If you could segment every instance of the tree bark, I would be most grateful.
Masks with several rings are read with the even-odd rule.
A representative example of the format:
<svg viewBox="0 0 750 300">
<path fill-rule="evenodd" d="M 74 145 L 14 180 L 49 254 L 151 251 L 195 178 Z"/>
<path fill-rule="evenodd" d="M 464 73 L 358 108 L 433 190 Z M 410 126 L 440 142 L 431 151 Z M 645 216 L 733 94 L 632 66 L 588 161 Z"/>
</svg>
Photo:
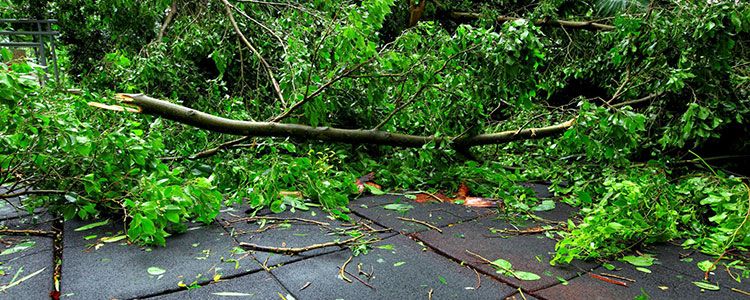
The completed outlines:
<svg viewBox="0 0 750 300">
<path fill-rule="evenodd" d="M 534 21 L 534 24 L 540 26 L 559 26 L 567 28 L 580 29 L 586 29 L 596 31 L 610 31 L 616 28 L 614 26 L 588 21 L 572 21 L 548 19 L 540 19 Z M 477 19 L 482 17 L 482 14 L 478 13 L 464 12 L 451 12 L 450 14 L 451 18 Z M 495 19 L 499 22 L 505 22 L 519 20 L 525 20 L 527 19 L 507 16 L 500 16 Z"/>
<path fill-rule="evenodd" d="M 240 136 L 273 137 L 290 137 L 305 140 L 317 140 L 329 142 L 352 144 L 371 144 L 418 148 L 431 142 L 439 143 L 445 141 L 450 141 L 455 148 L 465 148 L 480 145 L 497 144 L 526 139 L 538 139 L 563 133 L 575 123 L 575 118 L 563 123 L 545 127 L 507 131 L 456 138 L 450 137 L 423 136 L 389 132 L 378 130 L 354 129 L 346 129 L 327 127 L 313 127 L 305 125 L 270 122 L 245 121 L 229 119 L 209 114 L 183 106 L 154 98 L 141 94 L 117 94 L 122 102 L 137 106 L 139 110 L 128 110 L 157 116 L 195 127 L 215 132 Z M 92 106 L 106 108 L 91 102 Z"/>
</svg>

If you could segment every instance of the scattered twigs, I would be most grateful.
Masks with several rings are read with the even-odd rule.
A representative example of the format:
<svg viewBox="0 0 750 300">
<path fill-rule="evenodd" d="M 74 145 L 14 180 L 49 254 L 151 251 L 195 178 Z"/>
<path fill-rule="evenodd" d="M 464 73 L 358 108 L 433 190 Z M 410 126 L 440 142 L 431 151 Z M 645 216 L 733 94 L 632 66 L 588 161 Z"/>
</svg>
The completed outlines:
<svg viewBox="0 0 750 300">
<path fill-rule="evenodd" d="M 349 263 L 353 258 L 354 257 L 350 255 L 348 259 L 345 261 L 341 267 L 339 267 L 339 277 L 343 280 L 347 282 L 352 283 L 352 280 L 347 277 L 346 276 L 345 271 L 346 273 L 346 268 Z"/>
<path fill-rule="evenodd" d="M 475 257 L 481 260 L 485 263 L 490 264 L 493 262 L 483 257 L 482 256 L 467 249 L 466 252 Z"/>
<path fill-rule="evenodd" d="M 0 229 L 0 235 L 4 235 L 19 236 L 17 235 L 26 236 L 51 236 L 49 237 L 55 236 L 55 232 L 51 231 L 35 230 L 9 229 Z"/>
<path fill-rule="evenodd" d="M 313 13 L 307 9 L 301 6 L 295 5 L 290 3 L 278 2 L 263 1 L 255 0 L 236 0 L 239 2 L 245 2 L 265 5 L 274 6 L 278 6 L 292 8 L 311 15 L 317 18 L 321 18 L 317 14 Z"/>
<path fill-rule="evenodd" d="M 532 219 L 549 224 L 566 225 L 567 223 L 568 222 L 560 221 L 556 221 L 543 218 L 531 213 L 527 213 L 527 217 L 528 216 Z"/>
<path fill-rule="evenodd" d="M 265 69 L 271 81 L 275 91 L 281 102 L 282 106 L 287 106 L 280 88 L 280 86 L 274 76 L 273 71 L 271 67 L 256 48 L 252 45 L 242 32 L 239 27 L 236 21 L 232 12 L 235 7 L 226 0 L 221 0 L 225 6 L 226 13 L 236 33 L 239 37 L 242 42 L 254 53 L 261 63 Z"/>
<path fill-rule="evenodd" d="M 590 273 L 590 275 L 592 278 L 600 280 L 608 283 L 622 286 L 627 287 L 628 285 L 627 283 L 602 276 L 594 273 Z"/>
<path fill-rule="evenodd" d="M 428 300 L 432 300 L 433 291 L 432 287 L 428 292 Z"/>
<path fill-rule="evenodd" d="M 374 290 L 376 290 L 376 288 L 370 284 L 366 282 L 360 278 L 356 275 L 349 272 L 344 269 L 343 268 L 343 273 L 348 275 L 352 277 L 364 285 Z"/>
<path fill-rule="evenodd" d="M 235 6 L 231 7 L 244 17 L 262 28 L 268 32 L 277 39 L 280 45 L 284 51 L 284 53 L 287 53 L 287 49 L 286 45 L 281 37 L 275 32 L 269 28 L 264 24 L 246 14 L 246 13 Z"/>
<path fill-rule="evenodd" d="M 12 198 L 27 195 L 42 195 L 59 194 L 63 194 L 67 193 L 67 191 L 61 190 L 25 190 L 23 191 L 16 192 L 5 194 L 0 194 L 0 199 Z"/>
<path fill-rule="evenodd" d="M 615 29 L 615 26 L 598 23 L 591 21 L 572 21 L 548 19 L 537 19 L 533 21 L 535 25 L 543 26 L 546 25 L 553 27 L 561 27 L 579 29 L 606 31 L 610 31 Z M 460 12 L 450 12 L 450 18 L 467 18 L 476 19 L 484 17 L 481 13 Z M 495 19 L 499 22 L 504 22 L 520 20 L 527 20 L 521 18 L 506 16 L 499 16 Z"/>
<path fill-rule="evenodd" d="M 443 233 L 443 231 L 439 228 L 425 221 L 423 221 L 412 218 L 397 217 L 397 219 L 405 221 L 410 222 L 416 223 L 422 225 L 439 232 L 439 233 Z"/>
<path fill-rule="evenodd" d="M 521 235 L 534 234 L 543 233 L 549 231 L 555 231 L 560 229 L 556 226 L 549 226 L 547 227 L 538 226 L 522 229 L 505 229 L 499 230 L 496 232 L 500 234 Z M 491 237 L 499 237 L 495 235 L 490 236 Z"/>
<path fill-rule="evenodd" d="M 663 93 L 653 93 L 638 99 L 636 99 L 622 102 L 614 104 L 611 105 L 612 108 L 616 108 L 623 107 L 628 105 L 632 105 L 640 103 L 649 101 L 661 95 Z"/>
<path fill-rule="evenodd" d="M 732 291 L 748 296 L 750 296 L 750 292 L 745 291 L 740 289 L 735 288 L 731 288 L 731 292 Z"/>
<path fill-rule="evenodd" d="M 636 280 L 629 278 L 613 274 L 607 273 L 600 273 L 600 275 L 601 275 L 618 279 L 625 280 L 631 282 L 636 282 Z"/>
<path fill-rule="evenodd" d="M 363 237 L 362 235 L 345 240 L 341 241 L 335 241 L 311 245 L 303 247 L 275 247 L 263 246 L 250 243 L 242 242 L 240 243 L 240 247 L 247 250 L 276 253 L 290 255 L 296 255 L 300 253 L 316 249 L 339 246 L 347 245 L 356 241 Z"/>
<path fill-rule="evenodd" d="M 257 216 L 255 217 L 248 217 L 232 220 L 226 222 L 230 224 L 244 221 L 251 222 L 261 220 L 284 221 L 294 221 L 314 224 L 327 227 L 331 225 L 325 222 L 295 217 L 287 218 L 268 216 Z"/>
<path fill-rule="evenodd" d="M 477 283 L 475 287 L 475 289 L 479 289 L 481 286 L 481 276 L 477 270 L 468 266 L 465 266 L 468 268 L 472 270 L 476 275 L 477 279 Z"/>
<path fill-rule="evenodd" d="M 187 157 L 170 157 L 162 158 L 162 161 L 179 161 L 185 159 L 194 160 L 203 158 L 215 155 L 221 150 L 228 149 L 234 146 L 245 142 L 251 139 L 253 137 L 247 136 L 241 138 L 225 142 L 215 147 L 208 149 L 202 151 L 194 154 Z"/>
<path fill-rule="evenodd" d="M 607 105 L 609 105 L 621 95 L 626 84 L 629 82 L 630 78 L 630 71 L 628 67 L 627 73 L 626 71 L 625 77 L 622 83 L 620 84 L 615 92 L 611 98 L 607 101 L 606 102 Z"/>
</svg>

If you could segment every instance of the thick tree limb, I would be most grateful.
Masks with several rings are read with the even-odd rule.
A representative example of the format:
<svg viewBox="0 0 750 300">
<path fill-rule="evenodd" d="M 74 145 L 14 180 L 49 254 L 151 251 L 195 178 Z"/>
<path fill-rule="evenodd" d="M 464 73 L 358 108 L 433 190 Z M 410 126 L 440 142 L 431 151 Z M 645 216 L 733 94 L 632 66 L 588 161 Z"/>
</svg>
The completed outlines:
<svg viewBox="0 0 750 300">
<path fill-rule="evenodd" d="M 614 26 L 598 23 L 591 21 L 572 21 L 562 20 L 544 19 L 534 20 L 534 24 L 540 26 L 557 26 L 576 29 L 584 29 L 597 31 L 610 31 L 615 29 Z M 482 14 L 478 13 L 464 12 L 451 12 L 450 14 L 451 18 L 477 19 L 482 17 Z M 520 20 L 526 20 L 521 18 L 506 16 L 500 16 L 495 19 L 499 22 L 504 22 Z"/>
<path fill-rule="evenodd" d="M 137 112 L 158 116 L 184 124 L 215 132 L 241 136 L 272 137 L 289 137 L 307 140 L 316 140 L 352 144 L 372 144 L 419 148 L 428 143 L 448 141 L 453 143 L 455 148 L 466 148 L 479 145 L 498 144 L 517 140 L 534 139 L 557 135 L 562 133 L 575 124 L 575 118 L 563 123 L 545 127 L 506 131 L 465 137 L 444 137 L 424 136 L 395 133 L 377 130 L 351 129 L 345 129 L 326 127 L 313 127 L 304 125 L 269 122 L 242 121 L 229 119 L 216 116 L 176 104 L 139 94 L 118 94 L 118 98 L 125 103 L 138 106 Z"/>
</svg>

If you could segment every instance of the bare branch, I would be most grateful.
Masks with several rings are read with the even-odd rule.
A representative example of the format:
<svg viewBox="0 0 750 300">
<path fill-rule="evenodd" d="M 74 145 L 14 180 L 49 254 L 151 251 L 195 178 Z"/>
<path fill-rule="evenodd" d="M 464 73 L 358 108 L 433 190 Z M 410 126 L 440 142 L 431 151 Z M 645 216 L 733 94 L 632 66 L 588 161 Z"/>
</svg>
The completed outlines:
<svg viewBox="0 0 750 300">
<path fill-rule="evenodd" d="M 25 190 L 23 191 L 15 192 L 4 194 L 0 194 L 0 199 L 12 198 L 27 195 L 42 195 L 59 194 L 63 194 L 67 193 L 67 191 L 61 190 Z"/>
<path fill-rule="evenodd" d="M 535 25 L 542 26 L 548 25 L 549 26 L 556 26 L 569 28 L 605 31 L 610 31 L 615 29 L 615 26 L 598 23 L 591 21 L 572 21 L 548 19 L 541 19 L 533 21 Z M 478 19 L 483 17 L 483 15 L 479 13 L 463 12 L 450 12 L 450 18 L 463 18 Z M 495 19 L 499 22 L 504 22 L 520 20 L 529 20 L 521 18 L 506 16 L 500 16 Z"/>
<path fill-rule="evenodd" d="M 275 91 L 281 102 L 284 107 L 286 107 L 286 103 L 285 101 L 279 85 L 273 73 L 271 66 L 267 62 L 261 55 L 258 50 L 254 47 L 244 35 L 241 31 L 233 15 L 232 10 L 235 7 L 226 0 L 220 0 L 225 4 L 226 13 L 229 18 L 232 25 L 236 33 L 240 38 L 245 45 L 256 55 L 266 70 L 274 87 Z"/>
<path fill-rule="evenodd" d="M 177 10 L 177 0 L 173 0 L 169 11 L 162 25 L 156 40 L 159 42 L 162 42 L 163 37 Z"/>
</svg>

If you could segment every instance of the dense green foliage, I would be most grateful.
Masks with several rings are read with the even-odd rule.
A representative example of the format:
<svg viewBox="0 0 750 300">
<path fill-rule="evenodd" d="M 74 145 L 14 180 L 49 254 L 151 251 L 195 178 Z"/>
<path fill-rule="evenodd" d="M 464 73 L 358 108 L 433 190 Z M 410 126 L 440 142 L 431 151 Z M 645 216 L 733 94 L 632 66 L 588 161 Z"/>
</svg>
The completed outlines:
<svg viewBox="0 0 750 300">
<path fill-rule="evenodd" d="M 339 218 L 347 218 L 349 200 L 358 193 L 355 178 L 372 171 L 387 190 L 452 190 L 465 181 L 474 195 L 504 199 L 506 209 L 524 213 L 539 202 L 519 182 L 547 179 L 564 201 L 582 207 L 582 218 L 560 231 L 555 262 L 615 256 L 640 244 L 686 238 L 684 245 L 712 254 L 750 247 L 750 188 L 732 171 L 747 167 L 750 108 L 750 5 L 728 1 L 659 1 L 649 6 L 635 1 L 599 1 L 595 6 L 583 1 L 488 1 L 484 4 L 428 2 L 421 22 L 408 29 L 406 3 L 389 0 L 345 1 L 304 1 L 284 4 L 259 2 L 177 1 L 173 15 L 170 1 L 70 1 L 48 5 L 48 15 L 61 19 L 63 67 L 70 72 L 62 86 L 80 85 L 86 91 L 80 96 L 65 94 L 25 78 L 33 69 L 21 63 L 3 69 L 0 84 L 0 184 L 28 179 L 35 187 L 65 191 L 63 195 L 39 196 L 28 200 L 60 210 L 66 217 L 124 213 L 131 240 L 164 245 L 167 234 L 184 230 L 184 221 L 210 222 L 223 204 L 244 202 L 257 209 L 268 207 L 275 212 L 320 204 Z M 85 105 L 88 101 L 110 102 L 114 92 L 136 92 L 178 101 L 184 105 L 229 118 L 261 121 L 282 115 L 301 102 L 282 122 L 345 128 L 379 129 L 420 135 L 459 136 L 552 125 L 576 117 L 576 125 L 559 137 L 453 150 L 448 143 L 413 149 L 366 145 L 331 145 L 276 138 L 256 138 L 203 159 L 182 159 L 230 138 L 151 117 L 98 111 Z M 589 30 L 540 25 L 524 20 L 497 23 L 494 18 L 505 14 L 529 19 L 606 20 L 615 30 Z M 481 12 L 484 17 L 470 20 L 449 17 L 451 11 Z M 12 10 L 6 16 L 20 15 L 28 1 L 3 3 Z M 236 33 L 226 10 L 231 11 L 250 47 Z M 704 161 L 701 156 L 739 156 L 728 160 Z M 288 195 L 287 191 L 301 192 L 308 201 Z"/>
</svg>

